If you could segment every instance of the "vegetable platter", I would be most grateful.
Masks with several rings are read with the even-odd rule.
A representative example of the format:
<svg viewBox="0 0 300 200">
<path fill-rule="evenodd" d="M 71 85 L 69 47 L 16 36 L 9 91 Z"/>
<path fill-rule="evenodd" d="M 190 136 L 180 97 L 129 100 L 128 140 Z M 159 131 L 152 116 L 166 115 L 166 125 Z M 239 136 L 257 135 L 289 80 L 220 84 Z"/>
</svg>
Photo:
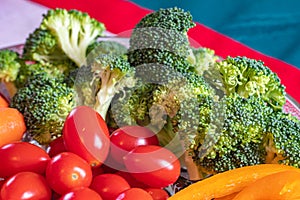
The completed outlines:
<svg viewBox="0 0 300 200">
<path fill-rule="evenodd" d="M 147 15 L 138 22 L 133 30 L 114 35 L 107 32 L 104 24 L 77 10 L 51 9 L 41 17 L 41 25 L 29 33 L 23 44 L 0 50 L 0 117 L 0 163 L 0 178 L 1 182 L 0 199 L 103 199 L 114 200 L 147 199 L 151 200 L 210 199 L 294 199 L 300 198 L 300 156 L 300 117 L 299 104 L 288 95 L 278 76 L 262 61 L 242 56 L 220 58 L 213 50 L 195 43 L 187 34 L 195 25 L 189 12 L 175 7 L 156 10 Z M 31 184 L 24 184 L 28 179 Z"/>
</svg>

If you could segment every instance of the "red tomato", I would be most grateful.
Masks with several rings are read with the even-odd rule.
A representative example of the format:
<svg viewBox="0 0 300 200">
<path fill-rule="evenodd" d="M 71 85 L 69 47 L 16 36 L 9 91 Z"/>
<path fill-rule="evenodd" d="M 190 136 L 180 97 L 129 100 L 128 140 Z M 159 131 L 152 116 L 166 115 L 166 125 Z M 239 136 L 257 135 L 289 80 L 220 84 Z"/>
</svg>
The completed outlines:
<svg viewBox="0 0 300 200">
<path fill-rule="evenodd" d="M 77 188 L 65 194 L 58 199 L 61 200 L 82 200 L 86 199 L 91 200 L 102 200 L 101 196 L 95 191 L 87 187 L 79 187 L 81 188 Z"/>
<path fill-rule="evenodd" d="M 119 196 L 115 199 L 118 200 L 131 200 L 135 199 L 142 200 L 153 200 L 152 196 L 147 192 L 144 190 L 140 188 L 132 188 L 130 189 L 129 189 L 125 191 L 118 195 Z"/>
<path fill-rule="evenodd" d="M 178 178 L 180 174 L 180 163 L 176 156 L 172 152 L 165 148 L 160 146 L 150 145 L 146 145 L 142 146 L 138 146 L 127 154 L 124 158 L 125 165 L 128 171 L 138 180 L 142 182 L 150 187 L 158 188 L 162 188 L 167 186 L 175 182 Z"/>
<path fill-rule="evenodd" d="M 69 152 L 63 152 L 53 157 L 47 166 L 46 171 L 46 179 L 52 189 L 59 194 L 64 194 L 68 192 L 77 187 L 87 187 L 91 184 L 92 178 L 92 170 L 89 164 L 83 159 L 77 155 L 73 153 Z"/>
<path fill-rule="evenodd" d="M 169 194 L 163 189 L 155 188 L 145 188 L 144 190 L 146 191 L 152 196 L 153 200 L 167 200 L 169 198 Z"/>
<path fill-rule="evenodd" d="M 110 137 L 111 143 L 111 150 L 110 155 L 111 153 L 112 158 L 118 162 L 123 164 L 123 158 L 126 154 L 137 146 L 144 145 L 159 145 L 159 142 L 157 137 L 156 134 L 149 129 L 145 127 L 139 126 L 125 126 L 116 130 L 112 133 Z"/>
<path fill-rule="evenodd" d="M 116 173 L 116 174 L 122 176 L 129 184 L 132 188 L 136 187 L 137 188 L 147 188 L 148 186 L 143 183 L 139 181 L 135 178 L 128 172 L 124 171 L 119 171 L 117 172 Z"/>
<path fill-rule="evenodd" d="M 5 179 L 0 178 L 0 192 L 2 187 L 2 186 L 5 182 Z M 1 194 L 0 196 L 0 200 L 1 200 Z"/>
<path fill-rule="evenodd" d="M 60 153 L 67 151 L 64 144 L 63 137 L 59 137 L 55 139 L 49 144 L 48 153 L 49 156 L 52 157 Z"/>
<path fill-rule="evenodd" d="M 66 119 L 63 130 L 63 137 L 66 149 L 69 151 L 74 153 L 85 159 L 91 166 L 98 166 L 102 164 L 106 158 L 108 154 L 110 146 L 109 133 L 108 128 L 105 122 L 101 116 L 93 109 L 87 106 L 78 106 L 70 112 Z"/>
<path fill-rule="evenodd" d="M 45 150 L 33 144 L 26 142 L 15 142 L 2 146 L 0 149 L 0 177 L 9 177 L 19 172 L 24 171 L 29 171 L 38 173 L 42 175 L 45 171 L 47 164 L 50 160 L 49 156 Z"/>
<path fill-rule="evenodd" d="M 96 167 L 92 168 L 92 171 L 93 177 L 104 173 L 104 170 L 102 166 L 100 167 Z"/>
<path fill-rule="evenodd" d="M 102 198 L 106 200 L 115 200 L 116 197 L 122 192 L 130 188 L 130 186 L 126 180 L 120 176 L 115 174 L 101 174 L 99 175 L 94 177 L 92 182 L 90 186 L 90 188 L 94 190 L 99 193 Z"/>
<path fill-rule="evenodd" d="M 6 200 L 23 200 L 27 199 L 34 200 L 50 200 L 51 198 L 51 190 L 48 185 L 45 179 L 42 175 L 32 172 L 19 172 L 13 176 L 8 179 L 4 184 L 1 189 L 1 199 Z"/>
</svg>

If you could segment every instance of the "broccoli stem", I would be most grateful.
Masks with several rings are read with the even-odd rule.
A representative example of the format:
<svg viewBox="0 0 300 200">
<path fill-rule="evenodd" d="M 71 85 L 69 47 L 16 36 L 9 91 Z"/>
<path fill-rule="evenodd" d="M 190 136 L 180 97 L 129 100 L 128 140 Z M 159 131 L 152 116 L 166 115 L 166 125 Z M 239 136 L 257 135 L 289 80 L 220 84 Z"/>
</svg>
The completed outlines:
<svg viewBox="0 0 300 200">
<path fill-rule="evenodd" d="M 106 119 L 106 115 L 109 108 L 112 100 L 117 91 L 116 87 L 115 89 L 117 83 L 113 74 L 106 70 L 103 71 L 99 73 L 102 73 L 100 74 L 99 74 L 101 78 L 101 88 L 98 92 L 97 94 L 97 98 L 95 106 L 95 110 L 100 114 L 103 119 Z"/>
<path fill-rule="evenodd" d="M 203 177 L 200 173 L 198 167 L 194 161 L 192 157 L 189 153 L 189 151 L 185 151 L 184 155 L 182 156 L 184 157 L 183 161 L 188 173 L 189 179 L 190 180 L 195 181 L 203 179 Z"/>
<path fill-rule="evenodd" d="M 17 91 L 17 89 L 13 82 L 2 81 L 2 82 L 7 93 L 7 96 L 11 97 L 10 98 L 14 96 L 14 95 Z"/>
</svg>

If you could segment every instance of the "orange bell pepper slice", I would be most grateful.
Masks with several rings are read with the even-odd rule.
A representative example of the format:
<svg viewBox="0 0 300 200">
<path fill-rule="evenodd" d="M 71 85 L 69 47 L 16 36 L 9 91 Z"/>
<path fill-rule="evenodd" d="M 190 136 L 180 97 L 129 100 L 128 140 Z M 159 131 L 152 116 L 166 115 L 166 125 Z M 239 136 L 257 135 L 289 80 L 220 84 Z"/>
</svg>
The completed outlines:
<svg viewBox="0 0 300 200">
<path fill-rule="evenodd" d="M 221 173 L 212 176 L 203 180 L 197 182 L 185 188 L 171 196 L 168 200 L 210 200 L 216 198 L 220 198 L 240 191 L 250 184 L 259 179 L 265 176 L 279 172 L 290 170 L 294 170 L 299 171 L 300 169 L 293 167 L 285 165 L 275 164 L 261 164 L 259 165 L 249 166 L 238 168 Z"/>
<path fill-rule="evenodd" d="M 233 200 L 241 200 L 248 199 L 246 200 L 267 199 L 274 199 L 278 200 L 295 199 L 300 199 L 300 172 L 296 171 L 283 171 L 263 177 L 257 180 L 246 187 L 237 194 Z"/>
</svg>

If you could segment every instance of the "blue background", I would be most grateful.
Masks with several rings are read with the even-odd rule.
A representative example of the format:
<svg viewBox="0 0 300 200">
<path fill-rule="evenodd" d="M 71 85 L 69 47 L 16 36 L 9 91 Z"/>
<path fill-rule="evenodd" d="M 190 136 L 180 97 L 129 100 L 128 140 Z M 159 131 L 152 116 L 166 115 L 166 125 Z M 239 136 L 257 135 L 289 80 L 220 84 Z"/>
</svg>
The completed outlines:
<svg viewBox="0 0 300 200">
<path fill-rule="evenodd" d="M 240 42 L 260 52 L 270 56 L 275 57 L 295 66 L 300 69 L 300 0 L 184 0 L 131 0 L 141 6 L 154 10 L 176 6 L 191 12 L 194 20 L 207 26 Z"/>
</svg>

